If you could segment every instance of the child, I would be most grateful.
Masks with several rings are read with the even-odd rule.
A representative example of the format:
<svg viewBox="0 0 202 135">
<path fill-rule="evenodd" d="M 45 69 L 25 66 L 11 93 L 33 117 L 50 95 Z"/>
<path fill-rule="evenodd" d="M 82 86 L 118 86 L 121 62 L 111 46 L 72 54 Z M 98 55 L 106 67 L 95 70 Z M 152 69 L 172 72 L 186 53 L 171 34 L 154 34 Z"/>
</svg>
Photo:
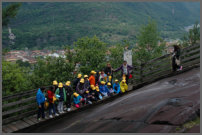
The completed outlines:
<svg viewBox="0 0 202 135">
<path fill-rule="evenodd" d="M 79 94 L 75 92 L 73 95 L 74 95 L 73 100 L 73 102 L 76 108 L 80 108 L 82 102 L 83 104 L 85 101 Z"/>
<path fill-rule="evenodd" d="M 55 79 L 53 82 L 53 89 L 54 87 L 53 91 L 55 94 L 55 92 L 58 87 L 58 83 Z"/>
<path fill-rule="evenodd" d="M 49 108 L 49 117 L 52 118 L 53 118 L 52 114 L 52 110 L 55 116 L 59 116 L 60 115 L 56 113 L 55 108 L 55 100 L 54 102 L 55 99 L 54 94 L 53 90 L 54 92 L 54 87 L 52 86 L 50 86 L 48 91 L 47 92 L 48 96 Z"/>
<path fill-rule="evenodd" d="M 91 97 L 91 101 L 97 101 L 96 93 L 96 89 L 94 85 L 91 85 L 90 93 Z"/>
<path fill-rule="evenodd" d="M 82 78 L 78 84 L 76 88 L 76 92 L 83 97 L 84 91 L 85 93 L 84 84 L 84 79 Z"/>
<path fill-rule="evenodd" d="M 73 85 L 73 89 L 77 89 L 76 88 L 82 76 L 82 74 L 78 74 L 77 78 L 74 80 Z"/>
<path fill-rule="evenodd" d="M 112 87 L 111 88 L 111 83 L 109 82 L 108 81 L 107 86 L 109 93 L 110 96 L 113 96 L 114 91 Z"/>
<path fill-rule="evenodd" d="M 108 76 L 107 77 L 107 82 L 110 82 L 112 85 L 112 76 L 110 75 Z"/>
<path fill-rule="evenodd" d="M 71 86 L 70 87 L 71 82 L 69 81 L 67 81 L 65 85 L 67 86 L 65 86 L 66 96 L 66 103 L 67 111 L 69 112 L 71 109 L 71 97 L 73 93 L 73 90 Z"/>
<path fill-rule="evenodd" d="M 91 96 L 88 90 L 86 90 L 84 94 L 85 105 L 86 104 L 92 104 L 91 100 L 92 96 L 92 94 Z"/>
<path fill-rule="evenodd" d="M 101 84 L 99 88 L 101 94 L 105 97 L 107 97 L 109 93 L 107 86 L 106 86 L 104 81 L 101 81 Z"/>
<path fill-rule="evenodd" d="M 91 76 L 89 78 L 90 85 L 94 85 L 95 87 L 96 83 L 95 76 L 96 72 L 92 70 L 91 72 Z"/>
<path fill-rule="evenodd" d="M 102 70 L 99 78 L 100 83 L 101 81 L 105 81 L 106 83 L 107 79 L 107 76 L 104 72 L 104 70 Z"/>
<path fill-rule="evenodd" d="M 122 80 L 120 84 L 120 89 L 123 94 L 125 91 L 128 91 L 128 85 L 126 84 L 126 80 Z"/>
<path fill-rule="evenodd" d="M 85 91 L 89 89 L 90 85 L 88 78 L 88 75 L 84 75 L 84 89 Z"/>
<path fill-rule="evenodd" d="M 97 72 L 95 76 L 96 84 L 99 85 L 100 85 L 99 79 L 101 72 Z"/>
<path fill-rule="evenodd" d="M 120 90 L 120 86 L 117 79 L 116 79 L 114 84 L 113 85 L 113 89 L 116 94 L 119 94 Z"/>
<path fill-rule="evenodd" d="M 44 107 L 45 97 L 43 93 L 45 89 L 46 88 L 42 87 L 40 88 L 39 88 L 37 92 L 36 99 L 38 106 L 38 110 L 37 121 L 38 119 L 39 121 L 42 114 L 42 118 L 45 119 Z"/>
<path fill-rule="evenodd" d="M 96 90 L 95 95 L 96 98 L 102 100 L 102 96 L 99 90 L 99 88 L 100 87 L 96 86 Z"/>
<path fill-rule="evenodd" d="M 63 113 L 64 113 L 63 108 L 63 102 L 66 102 L 66 92 L 64 88 L 63 89 L 63 84 L 61 83 L 59 83 L 58 88 L 55 93 L 55 95 L 59 95 L 59 98 L 57 107 L 58 111 L 60 114 Z"/>
</svg>

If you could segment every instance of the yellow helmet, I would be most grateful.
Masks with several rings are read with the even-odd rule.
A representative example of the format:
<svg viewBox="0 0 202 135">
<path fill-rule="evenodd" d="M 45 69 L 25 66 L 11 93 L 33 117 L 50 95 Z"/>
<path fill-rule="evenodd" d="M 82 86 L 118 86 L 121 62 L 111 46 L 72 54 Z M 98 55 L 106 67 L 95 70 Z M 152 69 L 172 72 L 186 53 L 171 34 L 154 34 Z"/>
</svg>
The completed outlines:
<svg viewBox="0 0 202 135">
<path fill-rule="evenodd" d="M 53 85 L 58 85 L 58 83 L 55 79 L 53 82 Z"/>
<path fill-rule="evenodd" d="M 95 87 L 97 92 L 98 90 L 99 92 L 99 87 L 98 86 Z"/>
<path fill-rule="evenodd" d="M 93 86 L 95 85 L 90 85 L 91 88 L 95 87 Z"/>
<path fill-rule="evenodd" d="M 81 77 L 80 83 L 84 83 L 84 79 L 82 78 Z"/>
<path fill-rule="evenodd" d="M 97 73 L 93 70 L 92 69 L 91 74 L 95 74 Z"/>
<path fill-rule="evenodd" d="M 72 83 L 69 81 L 68 81 L 66 82 L 66 86 L 68 86 Z"/>
<path fill-rule="evenodd" d="M 76 97 L 80 94 L 77 93 L 75 92 L 72 94 Z"/>
<path fill-rule="evenodd" d="M 84 78 L 88 78 L 88 75 L 84 75 Z"/>
<path fill-rule="evenodd" d="M 126 80 L 124 79 L 121 81 L 124 83 L 126 83 Z"/>
<path fill-rule="evenodd" d="M 88 89 L 87 91 L 86 89 L 86 93 L 89 93 Z"/>
<path fill-rule="evenodd" d="M 102 82 L 100 83 L 104 85 L 106 83 L 104 81 L 100 81 Z"/>
<path fill-rule="evenodd" d="M 109 76 L 109 79 L 113 78 L 111 77 L 113 76 Z"/>
<path fill-rule="evenodd" d="M 82 74 L 78 74 L 77 78 L 81 78 L 82 76 Z"/>
<path fill-rule="evenodd" d="M 101 72 L 98 73 L 101 74 Z"/>
<path fill-rule="evenodd" d="M 97 88 L 93 87 L 92 90 L 95 90 Z"/>
<path fill-rule="evenodd" d="M 64 87 L 62 86 L 64 85 L 60 82 L 58 86 L 60 88 Z"/>
<path fill-rule="evenodd" d="M 117 78 L 115 81 L 116 82 L 118 82 Z"/>
<path fill-rule="evenodd" d="M 108 81 L 107 85 L 111 86 L 111 83 L 109 82 Z"/>
</svg>

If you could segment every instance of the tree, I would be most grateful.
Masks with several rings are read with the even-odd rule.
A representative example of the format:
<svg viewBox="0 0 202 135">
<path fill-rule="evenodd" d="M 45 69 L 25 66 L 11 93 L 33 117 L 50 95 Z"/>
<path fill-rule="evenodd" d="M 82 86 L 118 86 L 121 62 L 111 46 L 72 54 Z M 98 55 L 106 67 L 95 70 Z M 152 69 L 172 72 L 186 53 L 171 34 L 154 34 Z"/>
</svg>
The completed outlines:
<svg viewBox="0 0 202 135">
<path fill-rule="evenodd" d="M 32 77 L 32 81 L 34 86 L 36 87 L 45 86 L 51 85 L 52 81 L 56 80 L 60 82 L 65 82 L 68 80 L 70 80 L 70 82 L 73 78 L 73 72 L 74 66 L 70 63 L 64 58 L 60 57 L 59 58 L 53 57 L 48 57 L 45 59 L 38 59 L 36 64 L 34 65 L 34 69 Z"/>
<path fill-rule="evenodd" d="M 16 4 L 11 4 L 4 8 L 3 7 L 2 14 L 2 26 L 7 26 L 9 23 L 11 18 L 14 18 L 16 16 L 19 9 L 21 5 L 21 3 L 14 3 Z"/>
<path fill-rule="evenodd" d="M 160 56 L 163 54 L 165 47 L 165 43 L 160 37 L 160 35 L 157 29 L 157 25 L 155 21 L 149 20 L 148 24 L 142 26 L 139 33 L 137 37 L 137 45 L 134 47 L 133 52 L 133 59 L 134 63 L 140 62 L 138 63 L 143 63 Z"/>
<path fill-rule="evenodd" d="M 3 60 L 2 63 L 2 78 L 3 94 L 4 96 L 9 94 L 13 94 L 19 92 L 27 90 L 30 90 L 32 88 L 32 84 L 29 78 L 28 72 L 30 71 L 24 68 L 19 67 L 19 65 L 14 63 L 8 62 Z"/>
<path fill-rule="evenodd" d="M 196 22 L 193 27 L 193 28 L 188 30 L 190 31 L 184 35 L 183 40 L 183 46 L 186 47 L 187 46 L 196 44 L 199 40 L 200 42 L 200 26 L 198 22 Z"/>
<path fill-rule="evenodd" d="M 85 74 L 89 74 L 91 70 L 99 70 L 103 68 L 106 64 L 106 56 L 107 48 L 105 43 L 100 41 L 95 35 L 94 37 L 90 38 L 86 37 L 79 39 L 78 40 L 78 41 L 74 43 L 74 53 L 73 57 L 74 63 L 80 63 L 80 71 Z"/>
</svg>

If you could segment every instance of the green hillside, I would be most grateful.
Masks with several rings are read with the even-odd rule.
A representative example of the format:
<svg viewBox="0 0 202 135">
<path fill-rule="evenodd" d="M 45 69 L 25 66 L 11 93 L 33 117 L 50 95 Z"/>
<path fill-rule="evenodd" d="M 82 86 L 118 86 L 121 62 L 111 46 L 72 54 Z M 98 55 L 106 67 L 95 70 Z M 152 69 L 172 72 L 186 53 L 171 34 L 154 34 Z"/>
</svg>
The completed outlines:
<svg viewBox="0 0 202 135">
<path fill-rule="evenodd" d="M 153 19 L 157 22 L 159 30 L 163 38 L 181 38 L 185 32 L 183 27 L 191 25 L 200 19 L 200 2 L 109 2 L 93 2 L 89 3 L 85 2 L 81 3 L 54 3 L 48 2 L 50 3 L 23 3 L 16 18 L 12 20 L 10 26 L 16 37 L 15 41 L 15 45 L 9 46 L 8 33 L 8 28 L 3 28 L 3 47 L 8 47 L 12 49 L 22 49 L 26 47 L 32 49 L 55 48 L 59 48 L 64 45 L 70 45 L 79 38 L 86 36 L 92 37 L 91 36 L 95 35 L 105 42 L 111 44 L 119 43 L 126 39 L 131 42 L 135 42 L 136 36 L 141 25 L 147 23 L 149 18 Z M 8 3 L 3 3 L 4 8 Z"/>
</svg>

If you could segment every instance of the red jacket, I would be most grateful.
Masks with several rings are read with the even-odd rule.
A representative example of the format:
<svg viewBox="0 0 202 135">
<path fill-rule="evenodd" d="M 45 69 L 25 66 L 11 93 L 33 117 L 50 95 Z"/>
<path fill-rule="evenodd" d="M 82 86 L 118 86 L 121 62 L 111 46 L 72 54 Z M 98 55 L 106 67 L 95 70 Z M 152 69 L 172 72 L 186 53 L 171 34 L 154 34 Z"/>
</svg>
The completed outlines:
<svg viewBox="0 0 202 135">
<path fill-rule="evenodd" d="M 53 100 L 54 92 L 53 92 L 50 90 L 47 91 L 48 97 L 48 99 L 49 103 L 53 103 Z"/>
<path fill-rule="evenodd" d="M 94 85 L 95 87 L 95 76 L 91 75 L 89 78 L 90 85 Z"/>
</svg>

